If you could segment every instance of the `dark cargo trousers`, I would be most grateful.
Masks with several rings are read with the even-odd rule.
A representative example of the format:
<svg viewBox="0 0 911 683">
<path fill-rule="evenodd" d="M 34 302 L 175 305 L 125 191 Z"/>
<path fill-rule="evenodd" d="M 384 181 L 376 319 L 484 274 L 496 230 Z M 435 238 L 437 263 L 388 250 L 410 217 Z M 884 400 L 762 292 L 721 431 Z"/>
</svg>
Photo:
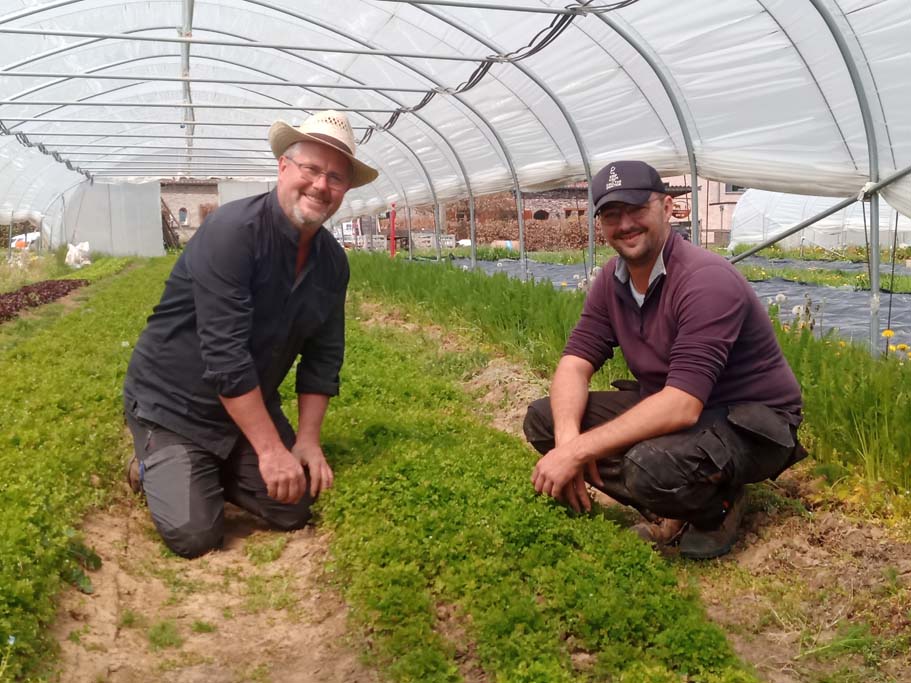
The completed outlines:
<svg viewBox="0 0 911 683">
<path fill-rule="evenodd" d="M 635 508 L 650 520 L 660 517 L 685 520 L 702 529 L 714 529 L 720 525 L 731 502 L 745 484 L 773 478 L 806 454 L 796 439 L 796 430 L 782 414 L 764 405 L 752 403 L 720 408 L 706 409 L 692 428 L 637 443 L 621 456 L 597 461 L 598 470 L 604 484 L 598 488 L 617 501 Z M 590 392 L 581 427 L 584 432 L 611 420 L 635 405 L 640 400 L 639 391 L 622 391 Z M 554 447 L 554 427 L 549 398 L 543 398 L 529 405 L 524 424 L 525 437 L 540 454 L 545 454 Z"/>
<path fill-rule="evenodd" d="M 312 500 L 308 492 L 297 504 L 283 504 L 269 497 L 258 466 L 258 458 L 247 440 L 242 437 L 227 458 L 220 458 L 191 441 L 154 423 L 139 418 L 126 411 L 125 418 L 133 437 L 135 452 L 139 461 L 142 487 L 155 526 L 167 546 L 178 555 L 189 558 L 197 557 L 221 545 L 224 533 L 224 504 L 227 500 L 263 519 L 274 528 L 289 530 L 301 528 L 310 520 Z M 292 427 L 286 422 L 278 426 L 281 439 L 290 450 L 295 439 Z"/>
</svg>

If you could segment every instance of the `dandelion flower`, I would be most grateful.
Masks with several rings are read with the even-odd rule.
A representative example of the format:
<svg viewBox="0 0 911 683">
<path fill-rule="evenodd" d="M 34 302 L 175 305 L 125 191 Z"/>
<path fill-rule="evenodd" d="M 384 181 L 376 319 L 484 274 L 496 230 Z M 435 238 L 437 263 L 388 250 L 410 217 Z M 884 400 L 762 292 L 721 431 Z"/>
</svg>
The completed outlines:
<svg viewBox="0 0 911 683">
<path fill-rule="evenodd" d="M 909 345 L 904 343 L 900 343 L 896 347 L 898 351 L 908 351 L 910 347 L 909 346 Z"/>
<path fill-rule="evenodd" d="M 888 344 L 888 350 L 891 352 L 893 352 L 897 350 L 897 346 L 895 345 L 890 344 L 889 346 Z"/>
<path fill-rule="evenodd" d="M 787 300 L 787 296 L 784 293 L 780 293 L 776 295 L 775 300 L 778 303 L 782 303 Z"/>
<path fill-rule="evenodd" d="M 844 348 L 845 347 L 847 346 L 847 342 L 843 340 L 841 341 L 839 341 L 839 346 Z"/>
<path fill-rule="evenodd" d="M 560 284 L 561 287 L 566 287 L 568 283 L 565 281 L 561 281 Z"/>
<path fill-rule="evenodd" d="M 792 315 L 796 316 L 800 316 L 802 311 L 802 306 L 798 305 L 792 308 Z"/>
<path fill-rule="evenodd" d="M 891 329 L 886 329 L 882 331 L 881 336 L 888 339 L 894 337 L 895 332 Z"/>
</svg>

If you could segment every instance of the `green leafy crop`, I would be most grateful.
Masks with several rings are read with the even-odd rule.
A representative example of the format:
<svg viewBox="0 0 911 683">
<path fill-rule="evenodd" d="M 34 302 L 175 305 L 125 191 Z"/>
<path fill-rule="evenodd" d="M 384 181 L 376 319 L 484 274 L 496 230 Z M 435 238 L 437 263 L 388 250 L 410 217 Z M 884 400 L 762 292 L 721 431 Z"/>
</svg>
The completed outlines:
<svg viewBox="0 0 911 683">
<path fill-rule="evenodd" d="M 631 534 L 600 517 L 574 516 L 551 500 L 535 496 L 528 479 L 535 457 L 522 442 L 479 423 L 471 410 L 471 399 L 455 386 L 459 376 L 441 356 L 410 334 L 349 326 L 342 395 L 332 403 L 326 428 L 326 450 L 336 469 L 336 485 L 321 503 L 323 524 L 333 530 L 331 573 L 373 643 L 375 659 L 396 681 L 457 681 L 462 679 L 460 665 L 475 658 L 492 681 L 751 681 L 733 656 L 723 634 L 707 621 L 695 597 L 678 589 L 676 576 L 663 559 Z"/>
</svg>

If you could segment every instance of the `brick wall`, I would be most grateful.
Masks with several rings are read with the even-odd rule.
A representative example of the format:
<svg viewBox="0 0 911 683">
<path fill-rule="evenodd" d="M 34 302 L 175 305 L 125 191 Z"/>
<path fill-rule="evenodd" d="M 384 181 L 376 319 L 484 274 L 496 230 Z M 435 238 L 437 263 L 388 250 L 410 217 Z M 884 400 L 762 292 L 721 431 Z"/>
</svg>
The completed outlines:
<svg viewBox="0 0 911 683">
<path fill-rule="evenodd" d="M 573 186 L 537 193 L 523 193 L 523 199 L 527 249 L 578 249 L 588 245 L 588 196 L 584 182 Z M 700 235 L 705 244 L 723 246 L 729 242 L 731 218 L 736 203 L 742 192 L 729 190 L 724 184 L 699 178 L 700 198 Z M 489 244 L 495 240 L 518 240 L 518 225 L 514 195 L 510 192 L 480 196 L 475 199 L 478 244 Z M 443 233 L 452 233 L 459 239 L 466 239 L 469 235 L 469 212 L 467 200 L 446 203 Z M 415 231 L 434 231 L 432 207 L 412 208 L 412 226 Z M 687 175 L 674 178 L 664 178 L 671 185 L 687 185 L 690 179 Z M 407 231 L 405 211 L 399 210 L 396 229 Z M 597 244 L 606 244 L 605 236 L 595 224 L 595 239 Z M 682 208 L 690 208 L 689 194 L 674 201 Z M 388 232 L 388 220 L 381 220 L 381 231 Z M 688 218 L 682 218 L 680 223 L 688 225 Z"/>
<path fill-rule="evenodd" d="M 181 230 L 192 232 L 202 223 L 201 208 L 204 204 L 211 204 L 217 206 L 218 200 L 217 183 L 161 183 L 161 198 L 176 218 L 180 218 L 180 209 L 184 208 L 187 212 L 187 219 Z"/>
</svg>

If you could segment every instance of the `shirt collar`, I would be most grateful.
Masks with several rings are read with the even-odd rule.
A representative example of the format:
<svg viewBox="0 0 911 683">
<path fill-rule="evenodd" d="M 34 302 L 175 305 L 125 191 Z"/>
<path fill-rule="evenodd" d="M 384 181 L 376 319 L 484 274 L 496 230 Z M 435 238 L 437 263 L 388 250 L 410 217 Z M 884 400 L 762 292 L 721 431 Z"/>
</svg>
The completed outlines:
<svg viewBox="0 0 911 683">
<path fill-rule="evenodd" d="M 657 258 L 649 276 L 647 288 L 651 286 L 654 281 L 660 276 L 666 274 L 666 270 L 664 256 L 665 248 L 663 247 Z M 614 276 L 622 283 L 627 283 L 630 278 L 629 268 L 623 258 L 618 256 L 615 267 Z"/>
</svg>

